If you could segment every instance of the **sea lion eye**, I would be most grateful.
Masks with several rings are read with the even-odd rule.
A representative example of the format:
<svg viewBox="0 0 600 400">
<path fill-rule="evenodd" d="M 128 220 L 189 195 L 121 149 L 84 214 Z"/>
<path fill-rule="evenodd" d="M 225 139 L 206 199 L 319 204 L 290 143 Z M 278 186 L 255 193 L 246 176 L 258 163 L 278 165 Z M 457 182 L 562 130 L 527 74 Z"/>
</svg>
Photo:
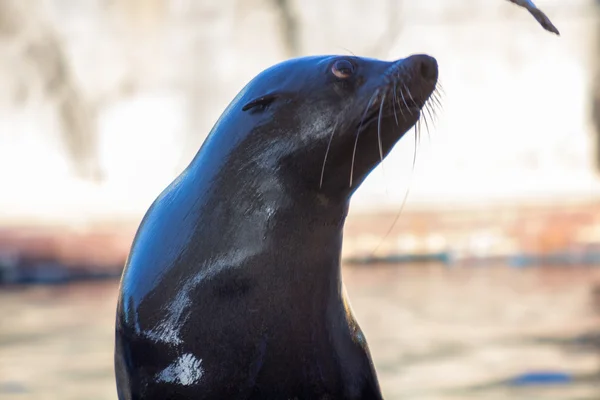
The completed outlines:
<svg viewBox="0 0 600 400">
<path fill-rule="evenodd" d="M 337 60 L 333 65 L 331 69 L 332 73 L 337 77 L 341 79 L 346 79 L 350 77 L 354 72 L 354 65 L 347 60 Z"/>
</svg>

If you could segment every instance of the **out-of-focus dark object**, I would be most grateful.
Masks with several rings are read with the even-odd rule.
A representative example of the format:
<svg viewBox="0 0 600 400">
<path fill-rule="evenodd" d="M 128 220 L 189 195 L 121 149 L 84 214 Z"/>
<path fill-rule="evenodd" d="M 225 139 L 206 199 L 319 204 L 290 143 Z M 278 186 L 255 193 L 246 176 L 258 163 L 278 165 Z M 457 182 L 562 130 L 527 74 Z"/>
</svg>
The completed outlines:
<svg viewBox="0 0 600 400">
<path fill-rule="evenodd" d="M 546 30 L 560 36 L 560 34 L 558 30 L 549 19 L 544 12 L 543 12 L 530 0 L 507 0 L 515 4 L 525 8 L 529 11 L 545 30 Z"/>
<path fill-rule="evenodd" d="M 535 371 L 522 374 L 510 380 L 509 384 L 512 386 L 529 386 L 550 385 L 569 384 L 573 382 L 573 377 L 569 373 L 554 371 Z"/>
</svg>

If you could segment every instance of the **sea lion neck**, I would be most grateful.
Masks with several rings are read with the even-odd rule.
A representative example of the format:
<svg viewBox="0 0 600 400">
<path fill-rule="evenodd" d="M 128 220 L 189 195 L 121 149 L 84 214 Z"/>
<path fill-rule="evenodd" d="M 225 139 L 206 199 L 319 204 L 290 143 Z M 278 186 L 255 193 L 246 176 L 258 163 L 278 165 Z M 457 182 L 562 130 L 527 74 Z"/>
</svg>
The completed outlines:
<svg viewBox="0 0 600 400">
<path fill-rule="evenodd" d="M 300 183 L 287 173 L 288 169 L 280 169 L 275 166 L 259 162 L 244 163 L 233 154 L 218 172 L 211 176 L 197 176 L 206 170 L 199 157 L 197 166 L 188 171 L 185 185 L 193 185 L 197 198 L 190 213 L 196 214 L 204 220 L 203 224 L 213 221 L 230 230 L 226 235 L 247 236 L 248 243 L 256 241 L 268 241 L 272 243 L 286 242 L 288 236 L 294 237 L 294 243 L 289 243 L 292 247 L 304 244 L 329 246 L 327 238 L 335 236 L 343 226 L 349 207 L 349 201 L 346 197 L 334 198 L 326 195 L 317 189 L 307 187 L 303 190 L 299 190 Z"/>
<path fill-rule="evenodd" d="M 289 288 L 276 293 L 282 301 L 292 301 L 296 298 L 312 296 L 316 302 L 322 304 L 330 300 L 332 294 L 339 297 L 342 232 L 349 205 L 347 198 L 334 198 L 327 196 L 317 188 L 301 187 L 296 173 L 290 173 L 291 169 L 276 163 L 277 144 L 272 144 L 270 158 L 250 157 L 252 145 L 248 142 L 242 142 L 237 147 L 228 149 L 226 156 L 215 156 L 216 152 L 224 150 L 223 144 L 215 140 L 200 152 L 184 176 L 181 184 L 191 189 L 182 189 L 186 193 L 194 192 L 196 199 L 189 203 L 190 210 L 187 215 L 195 220 L 196 230 L 188 243 L 203 243 L 198 246 L 188 246 L 188 251 L 199 251 L 203 260 L 219 259 L 234 252 L 244 255 L 239 259 L 239 269 L 252 268 L 258 276 L 267 275 L 278 281 L 278 288 Z M 216 162 L 220 162 L 219 169 L 214 169 Z M 266 154 L 263 147 L 258 154 Z M 205 171 L 213 171 L 213 175 L 207 175 Z M 262 263 L 255 260 L 266 258 Z M 306 279 L 307 274 L 313 278 Z"/>
<path fill-rule="evenodd" d="M 215 210 L 227 209 L 227 215 L 238 220 L 231 220 L 233 226 L 251 221 L 262 224 L 270 220 L 285 225 L 285 229 L 307 229 L 314 232 L 330 229 L 336 232 L 343 224 L 348 211 L 350 197 L 346 195 L 333 196 L 305 179 L 303 175 L 310 174 L 318 176 L 319 170 L 304 171 L 301 166 L 289 164 L 289 139 L 265 141 L 260 136 L 245 132 L 232 136 L 220 135 L 218 123 L 214 131 L 207 139 L 190 165 L 182 175 L 197 198 L 194 206 L 203 208 L 209 214 L 214 214 Z M 266 231 L 262 237 L 270 234 Z"/>
</svg>

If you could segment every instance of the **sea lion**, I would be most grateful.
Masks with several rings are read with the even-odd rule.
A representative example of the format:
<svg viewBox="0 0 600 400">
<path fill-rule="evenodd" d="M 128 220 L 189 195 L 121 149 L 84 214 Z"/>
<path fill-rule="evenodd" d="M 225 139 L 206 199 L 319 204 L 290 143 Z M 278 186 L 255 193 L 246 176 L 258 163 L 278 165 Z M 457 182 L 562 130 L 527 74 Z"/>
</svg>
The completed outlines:
<svg viewBox="0 0 600 400">
<path fill-rule="evenodd" d="M 352 314 L 342 285 L 340 266 L 343 227 L 353 192 L 420 117 L 422 109 L 436 88 L 438 72 L 437 60 L 427 55 L 414 55 L 394 62 L 347 56 L 313 56 L 287 60 L 262 72 L 243 88 L 222 114 L 191 163 L 151 205 L 136 234 L 121 280 L 116 321 L 115 368 L 119 399 L 246 399 L 382 399 L 381 392 L 365 338 Z"/>
</svg>

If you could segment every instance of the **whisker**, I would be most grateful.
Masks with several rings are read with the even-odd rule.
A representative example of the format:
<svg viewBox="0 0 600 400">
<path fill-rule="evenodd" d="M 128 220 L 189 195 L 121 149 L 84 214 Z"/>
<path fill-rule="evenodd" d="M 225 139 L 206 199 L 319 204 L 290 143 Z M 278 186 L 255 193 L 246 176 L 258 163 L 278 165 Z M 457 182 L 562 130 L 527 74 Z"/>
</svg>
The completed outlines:
<svg viewBox="0 0 600 400">
<path fill-rule="evenodd" d="M 335 120 L 337 121 L 336 122 L 333 127 L 332 132 L 329 139 L 324 158 L 322 168 L 320 179 L 319 189 L 323 188 L 322 187 L 324 176 L 324 172 L 327 159 L 328 155 L 335 132 L 337 128 L 339 122 L 339 118 Z"/>
<path fill-rule="evenodd" d="M 405 86 L 406 90 L 407 88 L 407 93 L 413 103 L 413 104 L 417 104 L 416 103 L 411 93 L 409 88 Z"/>
<path fill-rule="evenodd" d="M 436 95 L 436 91 L 434 90 L 430 96 L 428 100 L 428 102 L 430 102 L 434 104 L 436 104 L 440 101 L 439 100 Z"/>
<path fill-rule="evenodd" d="M 400 91 L 400 95 L 403 101 L 406 108 L 410 115 L 412 115 L 412 113 L 404 96 L 402 88 Z M 403 83 L 404 88 L 406 88 L 406 87 Z"/>
<path fill-rule="evenodd" d="M 397 95 L 397 89 L 395 86 L 394 95 L 394 100 L 396 105 L 397 105 L 401 115 L 404 119 L 405 116 L 403 111 L 402 106 L 400 103 L 400 99 Z M 406 101 L 403 102 L 406 104 Z M 401 89 L 400 92 L 402 92 Z"/>
<path fill-rule="evenodd" d="M 429 137 L 430 130 L 428 121 L 427 114 L 422 111 L 421 114 L 422 120 L 424 121 L 428 137 L 429 142 L 430 140 L 430 135 Z M 428 108 L 424 106 L 424 110 L 428 110 Z M 421 120 L 420 118 L 419 122 Z"/>
<path fill-rule="evenodd" d="M 357 144 L 363 123 L 366 115 L 374 100 L 379 93 L 379 88 L 373 94 L 370 99 L 366 107 L 361 119 L 355 140 L 351 164 L 350 178 L 349 183 L 349 187 L 352 187 L 353 179 L 353 172 L 357 147 Z"/>
<path fill-rule="evenodd" d="M 385 92 L 382 98 L 381 103 L 379 108 L 378 125 L 378 130 L 377 128 L 378 134 L 378 141 L 380 157 L 380 161 L 383 161 L 383 154 L 381 138 L 381 122 L 383 111 L 383 109 L 386 97 L 386 96 Z"/>
<path fill-rule="evenodd" d="M 398 82 L 394 81 L 393 95 L 392 102 L 393 109 L 395 121 L 397 126 L 399 127 L 399 122 L 396 109 L 397 97 L 397 92 L 396 94 L 397 88 L 397 83 Z"/>
<path fill-rule="evenodd" d="M 421 120 L 419 119 L 415 125 L 414 132 L 414 143 L 413 164 L 413 172 L 416 164 L 416 157 L 418 146 L 418 142 L 420 142 L 420 138 L 422 129 Z"/>
<path fill-rule="evenodd" d="M 433 92 L 431 98 L 432 98 L 432 102 L 436 104 L 435 105 L 441 109 L 443 109 L 442 100 L 437 90 Z"/>
<path fill-rule="evenodd" d="M 442 84 L 440 80 L 438 78 L 438 81 L 436 85 L 436 89 L 439 89 L 442 95 L 443 94 L 445 97 L 445 93 L 446 94 Z"/>
<path fill-rule="evenodd" d="M 435 89 L 432 95 L 432 103 L 436 112 L 444 109 L 443 102 L 443 98 L 437 88 Z"/>
<path fill-rule="evenodd" d="M 357 56 L 353 53 L 353 52 L 348 49 L 344 47 L 338 46 L 340 48 L 346 51 L 355 57 Z"/>
<path fill-rule="evenodd" d="M 371 254 L 371 258 L 376 254 L 381 245 L 393 230 L 406 204 L 410 192 L 411 184 L 414 174 L 419 144 L 420 144 L 423 126 L 423 122 L 426 128 L 429 140 L 431 140 L 430 133 L 430 128 L 428 118 L 432 124 L 437 123 L 437 117 L 436 108 L 442 108 L 442 103 L 443 87 L 436 88 L 425 103 L 421 112 L 421 116 L 414 125 L 414 149 L 412 170 L 409 179 L 409 184 L 401 204 L 400 208 L 388 230 L 380 242 Z M 406 94 L 414 103 L 414 99 L 408 87 L 403 84 L 404 90 L 400 90 L 400 95 L 408 111 L 410 112 L 404 93 L 405 90 Z M 394 101 L 397 101 L 399 106 L 400 104 L 395 91 Z M 402 107 L 399 107 L 401 112 L 402 112 Z"/>
<path fill-rule="evenodd" d="M 413 168 L 410 175 L 409 180 L 409 184 L 406 191 L 402 201 L 400 209 L 396 215 L 391 225 L 386 233 L 382 239 L 372 252 L 370 257 L 374 257 L 376 252 L 387 238 L 392 231 L 398 221 L 399 218 L 407 201 L 410 191 L 411 184 L 414 174 L 414 170 L 416 161 L 417 145 L 417 139 L 419 128 L 419 122 L 418 120 L 416 125 L 415 123 L 414 133 L 415 131 L 415 149 L 413 159 Z"/>
<path fill-rule="evenodd" d="M 426 107 L 427 112 L 429 115 L 434 125 L 436 124 L 438 120 L 438 116 L 435 108 L 435 104 L 434 104 L 431 102 L 427 102 Z"/>
<path fill-rule="evenodd" d="M 436 102 L 432 100 L 426 103 L 426 106 L 428 110 L 432 116 L 432 119 L 434 120 L 434 124 L 438 122 L 438 116 L 436 108 L 437 106 Z"/>
</svg>

